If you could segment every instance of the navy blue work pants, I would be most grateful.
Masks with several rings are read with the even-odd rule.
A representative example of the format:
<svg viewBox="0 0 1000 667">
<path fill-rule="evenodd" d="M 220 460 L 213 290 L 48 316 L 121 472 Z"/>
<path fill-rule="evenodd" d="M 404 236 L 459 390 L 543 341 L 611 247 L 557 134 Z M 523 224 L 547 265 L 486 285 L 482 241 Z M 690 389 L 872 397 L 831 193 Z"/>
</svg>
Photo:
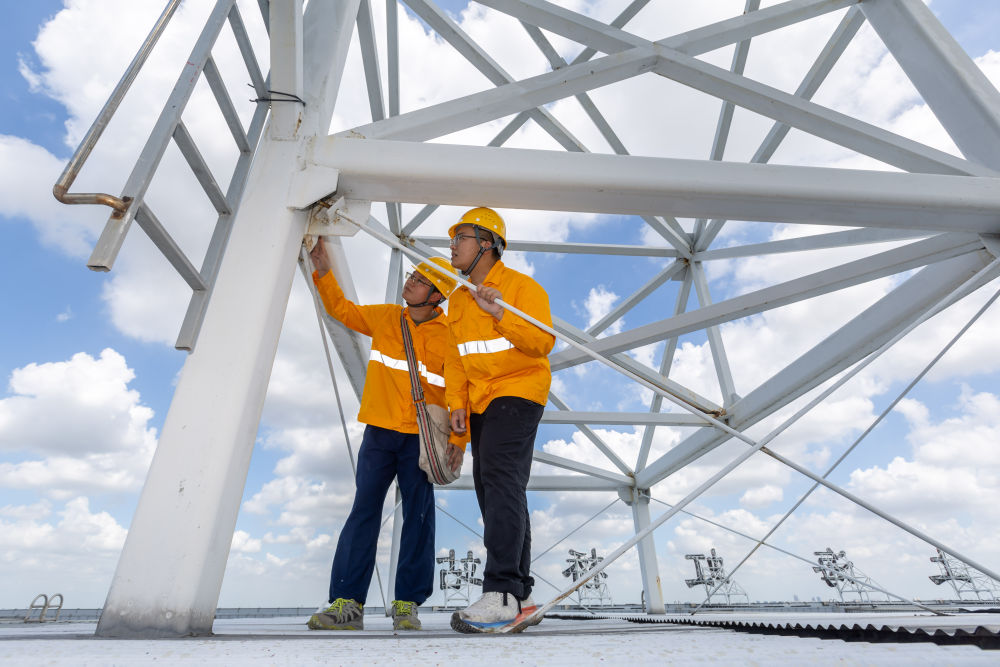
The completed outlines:
<svg viewBox="0 0 1000 667">
<path fill-rule="evenodd" d="M 390 484 L 395 476 L 401 493 L 403 520 L 400 549 L 395 582 L 395 599 L 421 604 L 432 594 L 434 581 L 434 555 L 435 515 L 433 487 L 419 467 L 419 438 L 417 434 L 408 434 L 369 425 L 365 430 L 358 456 L 354 504 L 339 537 L 332 568 L 329 599 L 346 598 L 365 603 L 375 564 L 377 543 L 385 497 Z"/>
<path fill-rule="evenodd" d="M 522 600 L 530 595 L 534 582 L 530 574 L 531 536 L 526 494 L 537 428 L 544 406 L 519 397 L 499 397 L 490 402 L 483 414 L 470 414 L 470 429 L 474 484 L 484 523 L 484 544 L 488 555 L 483 575 L 483 592 L 508 592 Z"/>
</svg>

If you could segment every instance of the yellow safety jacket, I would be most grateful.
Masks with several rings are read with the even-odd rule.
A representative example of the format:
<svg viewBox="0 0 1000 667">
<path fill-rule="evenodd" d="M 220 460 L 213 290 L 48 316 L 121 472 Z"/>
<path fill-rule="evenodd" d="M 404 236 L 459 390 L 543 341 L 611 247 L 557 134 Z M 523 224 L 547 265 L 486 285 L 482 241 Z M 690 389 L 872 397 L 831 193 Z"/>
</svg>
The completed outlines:
<svg viewBox="0 0 1000 667">
<path fill-rule="evenodd" d="M 320 279 L 314 271 L 313 278 L 327 312 L 346 326 L 373 339 L 358 418 L 360 422 L 404 433 L 419 433 L 412 396 L 410 375 L 403 342 L 400 320 L 402 306 L 393 304 L 359 306 L 346 298 L 331 270 Z M 448 326 L 442 309 L 436 308 L 437 317 L 419 324 L 414 323 L 406 308 L 406 320 L 410 329 L 421 382 L 426 403 L 445 407 L 445 383 L 443 369 L 448 341 Z M 451 441 L 462 448 L 469 436 L 452 434 Z"/>
<path fill-rule="evenodd" d="M 555 337 L 507 310 L 499 321 L 478 306 L 469 290 L 463 286 L 452 293 L 449 302 L 448 322 L 450 336 L 444 373 L 449 410 L 464 409 L 472 413 L 482 413 L 494 398 L 505 396 L 520 397 L 545 405 L 551 381 L 551 371 L 547 356 L 554 346 Z M 502 300 L 547 325 L 552 324 L 548 295 L 535 280 L 498 262 L 490 270 L 482 284 L 500 290 Z"/>
</svg>

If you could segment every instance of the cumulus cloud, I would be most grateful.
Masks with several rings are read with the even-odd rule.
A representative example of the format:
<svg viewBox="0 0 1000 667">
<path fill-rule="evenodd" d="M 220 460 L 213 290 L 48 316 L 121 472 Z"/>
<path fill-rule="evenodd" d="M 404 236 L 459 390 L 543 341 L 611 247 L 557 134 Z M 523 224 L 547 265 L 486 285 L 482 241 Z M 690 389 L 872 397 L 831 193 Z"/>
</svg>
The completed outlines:
<svg viewBox="0 0 1000 667">
<path fill-rule="evenodd" d="M 66 207 L 53 198 L 50 191 L 63 169 L 63 161 L 45 149 L 19 137 L 0 134 L 0 220 L 26 219 L 33 225 L 42 243 L 57 249 L 76 259 L 85 257 L 102 224 L 79 207 Z"/>
<path fill-rule="evenodd" d="M 120 353 L 108 348 L 96 359 L 81 351 L 65 362 L 33 363 L 12 372 L 8 387 L 11 395 L 0 400 L 0 450 L 7 453 L 7 460 L 0 463 L 0 480 L 9 488 L 29 489 L 41 494 L 65 498 L 85 488 L 93 492 L 128 492 L 137 490 L 145 475 L 156 441 L 156 431 L 148 425 L 153 416 L 152 410 L 142 404 L 138 392 L 127 387 L 135 376 Z"/>
<path fill-rule="evenodd" d="M 92 606 L 106 594 L 118 553 L 124 543 L 126 529 L 106 511 L 91 511 L 89 497 L 79 496 L 69 500 L 56 509 L 50 501 L 20 506 L 6 506 L 0 510 L 0 559 L 6 571 L 18 574 L 6 578 L 4 593 L 9 603 L 25 606 L 41 591 L 49 595 L 63 591 L 66 606 Z"/>
</svg>

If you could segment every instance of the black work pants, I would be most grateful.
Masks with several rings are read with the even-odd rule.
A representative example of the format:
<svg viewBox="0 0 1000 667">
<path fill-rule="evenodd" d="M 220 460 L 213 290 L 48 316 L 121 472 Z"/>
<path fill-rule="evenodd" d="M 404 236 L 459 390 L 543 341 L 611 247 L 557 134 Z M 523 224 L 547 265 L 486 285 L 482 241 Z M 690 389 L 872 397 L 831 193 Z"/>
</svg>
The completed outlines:
<svg viewBox="0 0 1000 667">
<path fill-rule="evenodd" d="M 473 475 L 476 493 L 484 523 L 484 540 L 487 556 L 483 577 L 483 592 L 507 592 L 523 600 L 530 595 L 534 581 L 530 574 L 530 554 L 531 546 L 530 523 L 526 494 L 537 428 L 544 406 L 519 397 L 499 397 L 490 402 L 483 414 L 470 414 L 471 447 L 473 459 Z"/>
</svg>

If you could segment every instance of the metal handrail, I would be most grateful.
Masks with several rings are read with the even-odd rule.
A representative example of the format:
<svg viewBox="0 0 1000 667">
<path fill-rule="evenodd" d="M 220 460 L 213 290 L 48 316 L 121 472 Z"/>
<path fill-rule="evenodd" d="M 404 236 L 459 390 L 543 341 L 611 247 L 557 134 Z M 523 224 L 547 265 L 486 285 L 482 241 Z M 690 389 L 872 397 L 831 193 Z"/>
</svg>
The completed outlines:
<svg viewBox="0 0 1000 667">
<path fill-rule="evenodd" d="M 136 77 L 182 0 L 168 0 L 167 4 L 131 63 L 70 160 L 53 188 L 53 194 L 57 200 L 65 204 L 93 204 L 106 205 L 114 209 L 113 217 L 121 217 L 128 208 L 129 198 L 122 198 L 104 193 L 69 193 L 68 191 Z"/>
</svg>

